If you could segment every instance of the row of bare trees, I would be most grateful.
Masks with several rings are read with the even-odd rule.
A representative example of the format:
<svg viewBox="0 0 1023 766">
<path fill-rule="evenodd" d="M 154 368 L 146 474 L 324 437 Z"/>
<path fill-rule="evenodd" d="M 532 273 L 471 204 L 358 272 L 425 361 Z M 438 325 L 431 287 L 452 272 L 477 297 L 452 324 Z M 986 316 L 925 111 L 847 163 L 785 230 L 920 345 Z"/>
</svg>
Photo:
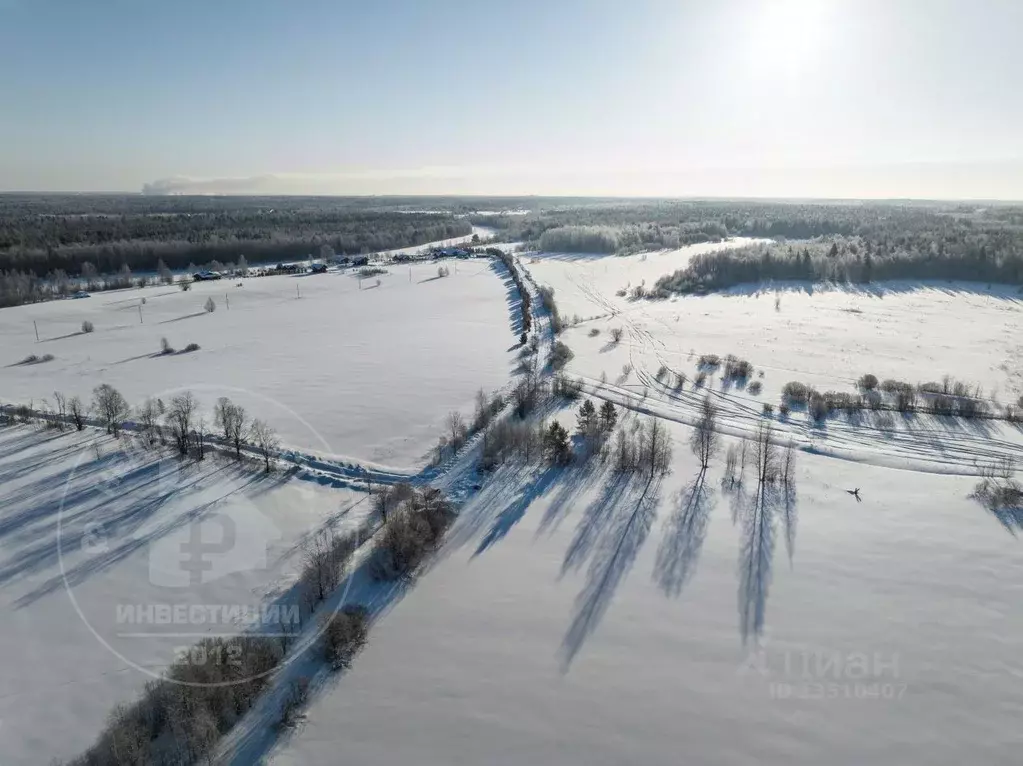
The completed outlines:
<svg viewBox="0 0 1023 766">
<path fill-rule="evenodd" d="M 198 460 L 204 459 L 215 431 L 220 442 L 233 450 L 236 458 L 241 459 L 244 448 L 252 447 L 263 460 L 265 472 L 271 472 L 274 457 L 280 448 L 280 440 L 275 430 L 263 420 L 250 417 L 243 406 L 225 397 L 220 397 L 214 405 L 211 422 L 203 412 L 199 401 L 191 391 L 184 391 L 173 396 L 167 404 L 161 398 L 148 398 L 132 409 L 123 395 L 111 385 L 105 383 L 94 387 L 91 403 L 86 404 L 77 396 L 69 397 L 59 391 L 54 391 L 52 408 L 44 401 L 41 417 L 54 427 L 63 430 L 70 425 L 80 432 L 88 425 L 90 416 L 111 435 L 118 436 L 127 422 L 133 421 L 135 430 L 149 446 L 163 442 L 168 434 L 180 456 L 194 455 Z"/>
</svg>

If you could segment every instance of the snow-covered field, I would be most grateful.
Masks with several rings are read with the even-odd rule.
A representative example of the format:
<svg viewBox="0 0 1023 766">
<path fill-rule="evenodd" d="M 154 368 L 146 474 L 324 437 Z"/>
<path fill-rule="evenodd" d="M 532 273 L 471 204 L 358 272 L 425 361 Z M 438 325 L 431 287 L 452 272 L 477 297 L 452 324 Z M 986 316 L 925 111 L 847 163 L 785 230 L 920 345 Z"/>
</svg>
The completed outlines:
<svg viewBox="0 0 1023 766">
<path fill-rule="evenodd" d="M 568 320 L 577 315 L 584 321 L 562 334 L 575 355 L 567 371 L 584 378 L 591 390 L 617 402 L 627 400 L 661 416 L 690 423 L 708 390 L 721 410 L 725 428 L 737 434 L 750 432 L 761 419 L 763 402 L 778 407 L 782 388 L 788 381 L 802 381 L 821 391 L 855 392 L 855 381 L 865 373 L 917 383 L 941 380 L 946 375 L 981 386 L 993 409 L 1015 401 L 1023 392 L 1023 299 L 1015 289 L 977 285 L 885 283 L 868 287 L 784 285 L 738 288 L 728 293 L 657 301 L 635 300 L 616 294 L 680 267 L 690 256 L 711 246 L 697 246 L 674 252 L 625 257 L 541 256 L 529 259 L 529 269 L 539 283 L 553 286 L 561 314 Z M 856 423 L 837 416 L 820 428 L 811 427 L 803 413 L 794 413 L 790 419 L 776 424 L 780 432 L 813 449 L 848 459 L 941 472 L 975 473 L 1004 454 L 1023 458 L 1023 439 L 1019 430 L 997 421 L 970 421 L 922 416 L 909 419 L 868 412 Z M 734 355 L 753 363 L 763 392 L 755 396 L 711 373 L 705 389 L 693 389 L 700 355 Z M 625 331 L 621 343 L 611 343 L 610 330 L 618 326 Z M 681 390 L 674 390 L 678 372 L 689 379 Z M 670 374 L 660 381 L 655 378 L 662 365 Z"/>
<path fill-rule="evenodd" d="M 436 264 L 392 265 L 386 274 L 360 282 L 353 272 L 255 278 L 197 283 L 187 292 L 167 287 L 100 293 L 87 299 L 56 301 L 0 311 L 0 400 L 37 404 L 56 390 L 88 400 L 95 385 L 109 382 L 134 405 L 150 395 L 167 399 L 178 389 L 191 388 L 208 410 L 223 394 L 237 400 L 277 429 L 286 445 L 333 456 L 404 469 L 420 466 L 444 429 L 443 420 L 451 409 L 470 413 L 474 394 L 481 386 L 489 391 L 506 385 L 513 362 L 508 283 L 503 268 L 484 260 L 447 262 L 451 275 L 439 280 Z M 193 341 L 201 346 L 199 352 L 158 355 L 163 336 L 178 351 Z M 54 360 L 33 365 L 16 364 L 29 355 L 53 354 Z M 84 319 L 95 324 L 92 334 L 79 333 Z M 202 309 L 208 297 L 217 303 L 212 315 Z M 34 322 L 42 342 L 36 343 Z"/>
<path fill-rule="evenodd" d="M 747 503 L 722 490 L 720 463 L 710 469 L 697 502 L 692 500 L 699 468 L 684 444 L 690 429 L 675 425 L 674 472 L 661 485 L 624 487 L 578 470 L 496 477 L 460 515 L 441 560 L 375 629 L 353 669 L 314 702 L 304 725 L 275 750 L 273 764 L 334 764 L 339 754 L 357 764 L 703 764 L 1009 764 L 1018 762 L 1018 721 L 1023 711 L 1023 671 L 1014 638 L 1023 630 L 1023 549 L 1013 534 L 968 497 L 974 480 L 866 466 L 817 456 L 800 457 L 794 499 L 751 514 Z M 861 487 L 861 504 L 844 491 Z"/>
<path fill-rule="evenodd" d="M 325 525 L 352 526 L 366 517 L 365 494 L 262 473 L 210 458 L 200 464 L 161 460 L 155 452 L 136 453 L 97 431 L 58 434 L 25 427 L 0 428 L 0 600 L 5 618 L 0 622 L 0 764 L 43 763 L 77 754 L 94 741 L 114 704 L 135 699 L 145 683 L 175 658 L 176 648 L 195 644 L 201 636 L 244 631 L 247 611 L 284 594 L 302 565 L 300 543 Z M 125 620 L 125 607 L 153 604 L 238 605 L 238 616 L 206 615 L 212 619 L 182 625 Z M 233 551 L 206 557 L 216 567 L 196 572 L 199 581 L 178 582 L 174 569 L 195 530 L 204 545 L 233 541 Z"/>
<path fill-rule="evenodd" d="M 272 763 L 420 764 L 539 763 L 909 764 L 1018 763 L 1023 676 L 1015 639 L 1023 630 L 1023 528 L 1019 514 L 993 515 L 969 497 L 980 473 L 1004 457 L 1023 458 L 1023 432 L 1005 422 L 868 412 L 813 425 L 802 411 L 770 416 L 776 441 L 799 448 L 795 485 L 756 504 L 755 482 L 726 488 L 720 457 L 702 474 L 687 446 L 701 403 L 711 396 L 726 440 L 751 435 L 790 379 L 849 393 L 862 373 L 923 383 L 947 375 L 982 386 L 991 402 L 1009 403 L 1023 393 L 1023 303 L 1014 291 L 972 285 L 888 284 L 861 289 L 780 285 L 654 302 L 616 294 L 670 272 L 718 244 L 631 257 L 523 256 L 534 281 L 552 286 L 563 317 L 582 319 L 561 336 L 575 354 L 566 371 L 583 379 L 586 394 L 665 420 L 675 440 L 671 474 L 661 481 L 623 483 L 601 469 L 505 466 L 489 479 L 473 474 L 470 448 L 431 478 L 465 503 L 436 561 L 403 598 L 388 602 L 351 670 L 318 684 L 303 722 L 274 745 L 267 710 L 249 716 L 220 752 L 246 766 L 267 749 Z M 514 289 L 499 265 L 461 260 L 440 280 L 435 265 L 392 266 L 379 287 L 340 273 L 201 284 L 188 293 L 159 288 L 0 311 L 0 340 L 9 365 L 30 353 L 54 353 L 54 361 L 0 369 L 0 397 L 28 402 L 55 389 L 85 396 L 99 382 L 112 383 L 131 400 L 189 387 L 208 405 L 226 393 L 275 425 L 287 443 L 313 453 L 405 468 L 420 466 L 450 409 L 469 410 L 475 389 L 506 386 L 513 364 Z M 175 601 L 176 557 L 197 541 L 177 538 L 203 520 L 239 511 L 266 540 L 265 561 L 247 559 L 188 590 L 191 604 L 270 604 L 293 579 L 302 540 L 325 523 L 358 524 L 367 516 L 366 495 L 281 475 L 271 479 L 213 459 L 185 468 L 116 446 L 112 438 L 15 429 L 0 430 L 0 591 L 8 618 L 0 627 L 0 763 L 29 763 L 78 752 L 94 739 L 112 705 L 130 699 L 196 635 L 131 635 L 120 616 L 125 605 Z M 694 388 L 698 356 L 710 353 L 752 361 L 760 395 L 713 375 Z M 178 348 L 193 340 L 203 347 L 193 354 L 155 355 L 162 335 Z M 96 323 L 95 334 L 76 334 L 85 317 Z M 214 315 L 200 311 L 210 295 L 219 303 Z M 572 428 L 572 409 L 554 414 Z"/>
</svg>

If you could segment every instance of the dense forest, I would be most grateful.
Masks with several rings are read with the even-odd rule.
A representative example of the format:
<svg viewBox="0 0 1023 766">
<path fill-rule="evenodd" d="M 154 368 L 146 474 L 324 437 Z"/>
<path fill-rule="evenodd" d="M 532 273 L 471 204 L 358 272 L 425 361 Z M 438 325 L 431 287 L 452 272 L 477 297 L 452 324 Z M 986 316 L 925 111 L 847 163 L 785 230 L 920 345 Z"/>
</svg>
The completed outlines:
<svg viewBox="0 0 1023 766">
<path fill-rule="evenodd" d="M 652 294 L 662 297 L 673 292 L 699 292 L 769 279 L 820 280 L 863 282 L 897 279 L 938 279 L 1023 284 L 1023 206 L 1000 204 L 917 202 L 788 202 L 643 200 L 540 210 L 524 216 L 491 216 L 475 218 L 476 222 L 500 229 L 502 239 L 522 239 L 541 250 L 624 254 L 740 236 L 769 239 L 773 242 L 695 257 L 686 269 L 661 279 Z"/>
<path fill-rule="evenodd" d="M 244 261 L 251 264 L 303 258 L 327 246 L 340 254 L 357 254 L 417 245 L 472 233 L 469 219 L 448 213 L 404 212 L 396 205 L 382 206 L 367 199 L 219 197 L 162 197 L 83 195 L 0 195 L 0 306 L 43 300 L 74 289 L 73 278 L 84 278 L 95 287 L 98 274 L 107 286 L 128 286 L 132 272 L 157 272 Z"/>
<path fill-rule="evenodd" d="M 894 239 L 867 237 L 825 237 L 803 242 L 772 242 L 694 256 L 685 269 L 659 279 L 650 296 L 665 297 L 671 293 L 698 293 L 768 280 L 827 281 L 861 283 L 900 279 L 940 279 L 1023 285 L 1023 229 L 949 225 L 940 229 L 916 232 Z"/>
<path fill-rule="evenodd" d="M 499 240 L 526 242 L 528 247 L 549 251 L 625 254 L 740 236 L 772 239 L 774 244 L 697 257 L 686 270 L 661 279 L 657 293 L 702 291 L 762 279 L 824 279 L 862 281 L 902 278 L 966 279 L 1023 284 L 1023 207 L 980 203 L 757 201 L 575 198 L 253 197 L 106 195 L 0 195 L 0 306 L 50 298 L 57 284 L 65 293 L 75 278 L 105 275 L 106 284 L 131 284 L 131 272 L 162 273 L 195 265 L 269 262 L 303 258 L 326 245 L 338 253 L 362 253 L 420 244 L 470 233 L 472 223 L 497 229 Z"/>
</svg>

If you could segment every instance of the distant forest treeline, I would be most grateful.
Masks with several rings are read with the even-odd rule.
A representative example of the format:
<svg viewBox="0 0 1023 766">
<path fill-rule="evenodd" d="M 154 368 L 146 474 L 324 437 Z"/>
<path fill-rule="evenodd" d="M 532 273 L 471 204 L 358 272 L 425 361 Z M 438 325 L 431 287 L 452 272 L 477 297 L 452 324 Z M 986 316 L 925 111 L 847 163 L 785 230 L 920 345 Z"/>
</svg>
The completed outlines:
<svg viewBox="0 0 1023 766">
<path fill-rule="evenodd" d="M 1023 285 L 1023 230 L 984 229 L 948 226 L 941 230 L 915 233 L 892 241 L 855 237 L 820 238 L 807 242 L 761 244 L 694 256 L 685 268 L 658 279 L 651 297 L 666 297 L 671 293 L 699 293 L 768 280 L 826 281 L 860 283 L 900 279 L 939 279 Z"/>
<path fill-rule="evenodd" d="M 1023 207 L 1003 204 L 916 202 L 853 202 L 639 201 L 547 210 L 525 216 L 494 216 L 477 218 L 475 222 L 502 230 L 501 239 L 523 239 L 543 251 L 628 253 L 741 236 L 775 240 L 771 244 L 735 249 L 694 257 L 686 269 L 660 279 L 654 294 L 663 296 L 673 292 L 698 292 L 769 279 L 820 280 L 863 282 L 896 279 L 951 279 L 1023 285 Z"/>
<path fill-rule="evenodd" d="M 87 262 L 101 274 L 115 273 L 127 266 L 134 271 L 154 271 L 161 259 L 171 270 L 214 261 L 233 262 L 243 255 L 249 263 L 299 258 L 316 253 L 323 244 L 340 253 L 370 252 L 415 245 L 471 233 L 469 220 L 446 215 L 341 209 L 322 206 L 256 207 L 243 197 L 237 207 L 207 207 L 192 198 L 146 198 L 148 209 L 133 197 L 120 213 L 111 212 L 107 198 L 99 198 L 98 209 L 71 213 L 64 204 L 51 207 L 10 203 L 0 196 L 0 269 L 21 272 L 39 277 L 60 271 L 77 277 Z"/>
<path fill-rule="evenodd" d="M 771 202 L 743 201 L 623 200 L 537 210 L 525 216 L 475 216 L 473 222 L 500 230 L 502 239 L 522 240 L 544 250 L 561 249 L 568 252 L 615 252 L 619 254 L 739 236 L 804 240 L 830 236 L 861 237 L 899 248 L 909 236 L 940 233 L 947 229 L 1016 230 L 1023 226 L 1023 208 L 1018 206 L 928 202 Z"/>
<path fill-rule="evenodd" d="M 248 197 L 151 197 L 136 195 L 0 195 L 0 306 L 47 298 L 54 284 L 80 275 L 156 271 L 161 259 L 171 270 L 216 262 L 236 263 L 242 255 L 248 263 L 304 258 L 326 244 L 339 253 L 373 252 L 469 234 L 472 223 L 497 229 L 500 240 L 520 240 L 542 250 L 623 254 L 743 236 L 775 239 L 776 245 L 700 256 L 684 271 L 661 280 L 660 294 L 710 289 L 765 279 L 829 279 L 863 281 L 896 278 L 948 278 L 1023 284 L 1023 207 L 974 203 L 900 202 L 791 202 L 589 199 L 582 198 Z M 514 211 L 515 215 L 484 211 Z"/>
</svg>

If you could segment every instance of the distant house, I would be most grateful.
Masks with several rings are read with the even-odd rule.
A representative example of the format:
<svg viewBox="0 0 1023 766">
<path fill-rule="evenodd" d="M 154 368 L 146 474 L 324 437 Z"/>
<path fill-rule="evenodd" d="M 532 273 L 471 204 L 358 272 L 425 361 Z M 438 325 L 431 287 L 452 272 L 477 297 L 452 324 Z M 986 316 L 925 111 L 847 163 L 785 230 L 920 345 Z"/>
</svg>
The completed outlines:
<svg viewBox="0 0 1023 766">
<path fill-rule="evenodd" d="M 369 257 L 365 255 L 358 256 L 354 256 L 351 260 L 352 266 L 364 266 L 369 264 Z"/>
<path fill-rule="evenodd" d="M 311 266 L 310 272 L 313 274 L 322 274 L 327 272 L 327 265 L 322 263 L 316 263 Z"/>
<path fill-rule="evenodd" d="M 193 274 L 193 281 L 212 281 L 221 279 L 221 275 L 219 273 L 207 270 L 204 270 Z"/>
</svg>

